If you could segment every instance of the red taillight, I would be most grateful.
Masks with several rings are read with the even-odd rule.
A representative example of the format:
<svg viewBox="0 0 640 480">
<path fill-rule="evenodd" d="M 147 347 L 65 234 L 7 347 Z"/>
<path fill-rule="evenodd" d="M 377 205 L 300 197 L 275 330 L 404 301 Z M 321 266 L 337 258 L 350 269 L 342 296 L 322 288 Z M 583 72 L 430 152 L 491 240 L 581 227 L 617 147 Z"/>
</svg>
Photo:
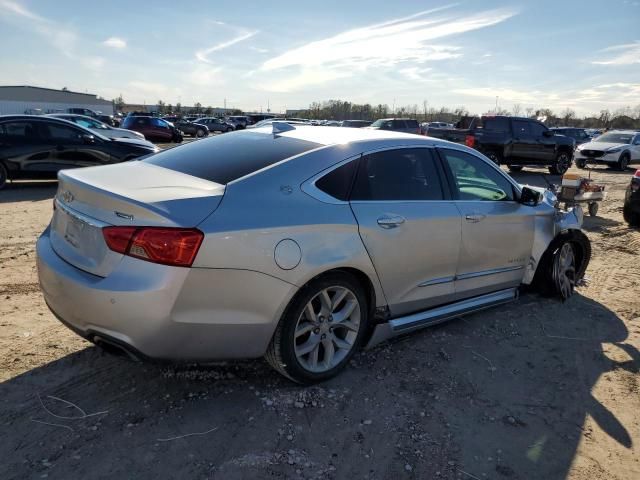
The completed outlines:
<svg viewBox="0 0 640 480">
<path fill-rule="evenodd" d="M 472 135 L 467 135 L 465 138 L 465 145 L 468 147 L 473 148 L 475 144 L 475 137 Z"/>
<path fill-rule="evenodd" d="M 196 229 L 169 228 L 163 227 L 141 227 L 117 226 L 103 228 L 103 235 L 108 247 L 112 250 L 133 257 L 156 263 L 175 266 L 190 267 L 194 260 L 204 237 L 203 233 Z"/>
</svg>

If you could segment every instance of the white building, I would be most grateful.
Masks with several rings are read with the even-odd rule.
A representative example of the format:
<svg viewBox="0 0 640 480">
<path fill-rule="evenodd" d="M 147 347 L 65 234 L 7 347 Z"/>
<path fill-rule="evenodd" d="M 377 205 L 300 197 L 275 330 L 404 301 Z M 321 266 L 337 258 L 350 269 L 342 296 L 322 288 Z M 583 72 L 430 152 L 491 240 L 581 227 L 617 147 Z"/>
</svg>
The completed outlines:
<svg viewBox="0 0 640 480">
<path fill-rule="evenodd" d="M 98 95 L 29 86 L 0 86 L 0 115 L 13 114 L 53 113 L 64 112 L 70 108 L 86 108 L 107 115 L 113 115 L 113 102 L 96 97 Z"/>
</svg>

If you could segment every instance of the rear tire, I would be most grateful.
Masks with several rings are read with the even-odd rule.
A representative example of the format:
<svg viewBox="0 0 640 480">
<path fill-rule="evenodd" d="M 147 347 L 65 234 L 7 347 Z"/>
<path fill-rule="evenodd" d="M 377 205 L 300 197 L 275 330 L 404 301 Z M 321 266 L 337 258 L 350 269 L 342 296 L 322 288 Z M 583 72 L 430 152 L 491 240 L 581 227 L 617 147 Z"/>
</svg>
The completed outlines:
<svg viewBox="0 0 640 480">
<path fill-rule="evenodd" d="M 0 162 L 0 190 L 4 188 L 6 185 L 8 181 L 8 171 L 4 164 L 5 163 Z"/>
<path fill-rule="evenodd" d="M 522 171 L 523 167 L 524 166 L 516 165 L 508 165 L 509 172 L 510 171 L 516 173 Z"/>
<path fill-rule="evenodd" d="M 348 363 L 354 353 L 360 346 L 367 330 L 368 311 L 366 292 L 356 278 L 349 274 L 337 272 L 325 275 L 314 280 L 301 289 L 291 301 L 279 322 L 265 356 L 270 365 L 280 373 L 295 382 L 303 384 L 313 384 L 327 380 L 338 374 Z"/>
<path fill-rule="evenodd" d="M 198 138 L 202 138 L 202 137 L 206 136 L 206 132 L 204 130 L 200 129 L 198 129 L 195 136 Z"/>
<path fill-rule="evenodd" d="M 586 160 L 582 159 L 577 159 L 575 162 L 576 167 L 580 169 L 585 169 L 586 167 Z"/>
<path fill-rule="evenodd" d="M 562 151 L 557 154 L 555 161 L 553 165 L 549 167 L 549 172 L 554 175 L 563 175 L 570 168 L 571 164 L 571 159 L 570 155 L 566 152 Z"/>
<path fill-rule="evenodd" d="M 502 162 L 502 156 L 499 152 L 491 151 L 484 154 L 493 162 L 497 165 L 500 166 Z"/>
</svg>

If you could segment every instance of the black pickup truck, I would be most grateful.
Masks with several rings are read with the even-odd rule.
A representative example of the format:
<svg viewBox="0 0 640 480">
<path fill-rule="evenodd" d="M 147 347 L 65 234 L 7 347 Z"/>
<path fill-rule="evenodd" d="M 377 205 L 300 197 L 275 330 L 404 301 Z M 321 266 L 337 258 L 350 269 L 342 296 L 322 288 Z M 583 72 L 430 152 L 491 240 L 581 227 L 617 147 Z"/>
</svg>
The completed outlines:
<svg viewBox="0 0 640 480">
<path fill-rule="evenodd" d="M 548 166 L 550 174 L 563 175 L 571 165 L 576 140 L 565 136 L 557 135 L 540 122 L 534 119 L 503 116 L 464 117 L 456 126 L 466 128 L 444 129 L 430 129 L 428 135 L 434 137 L 464 144 L 481 152 L 499 165 L 507 165 L 511 171 L 520 171 L 525 166 Z"/>
</svg>

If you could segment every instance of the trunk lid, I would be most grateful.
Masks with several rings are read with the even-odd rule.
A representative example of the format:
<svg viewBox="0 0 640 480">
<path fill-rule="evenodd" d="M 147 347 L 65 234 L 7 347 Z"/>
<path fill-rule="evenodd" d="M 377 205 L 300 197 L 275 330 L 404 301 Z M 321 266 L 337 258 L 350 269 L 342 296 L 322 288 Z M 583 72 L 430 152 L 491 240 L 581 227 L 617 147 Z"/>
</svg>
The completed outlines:
<svg viewBox="0 0 640 480">
<path fill-rule="evenodd" d="M 102 227 L 113 225 L 195 227 L 218 207 L 225 191 L 225 186 L 143 162 L 134 161 L 120 164 L 61 171 L 58 176 L 59 184 L 55 200 L 56 206 L 51 224 L 50 236 L 52 247 L 60 257 L 80 269 L 102 277 L 107 276 L 124 255 L 109 250 L 102 235 Z"/>
</svg>

